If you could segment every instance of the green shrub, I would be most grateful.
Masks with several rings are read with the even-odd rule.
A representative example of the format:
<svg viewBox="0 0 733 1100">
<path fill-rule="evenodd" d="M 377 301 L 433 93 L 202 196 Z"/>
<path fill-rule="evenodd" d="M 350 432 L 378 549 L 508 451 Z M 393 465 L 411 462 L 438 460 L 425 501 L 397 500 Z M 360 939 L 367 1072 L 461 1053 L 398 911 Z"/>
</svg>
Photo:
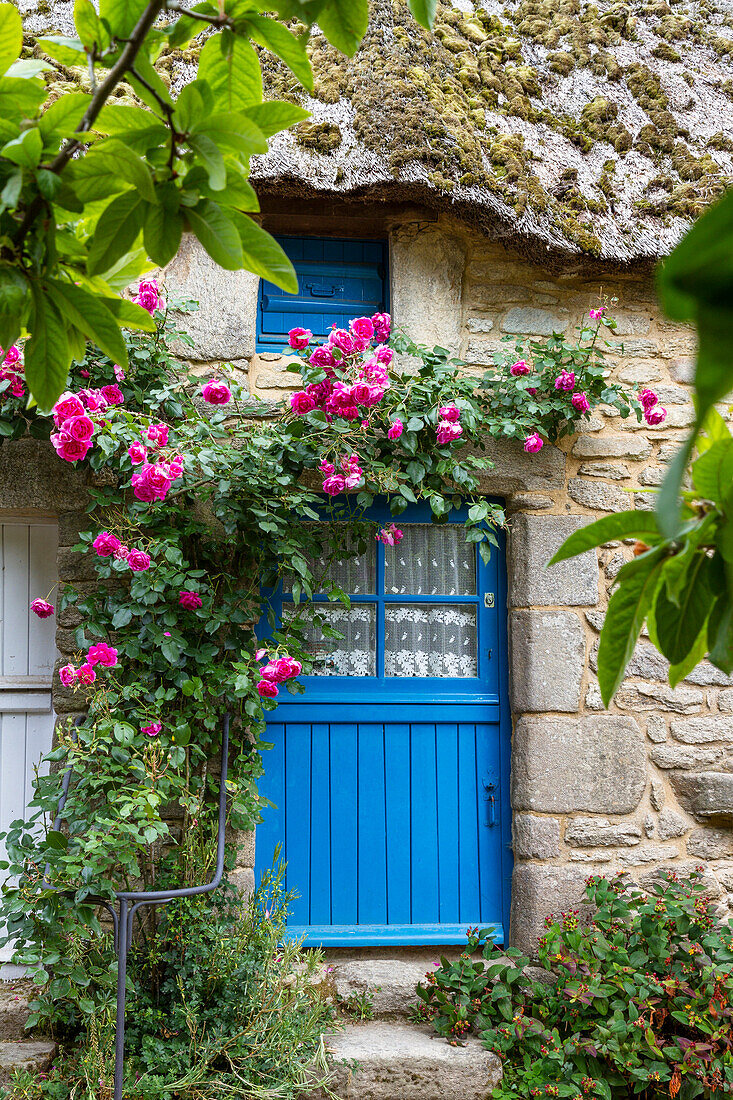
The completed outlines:
<svg viewBox="0 0 733 1100">
<path fill-rule="evenodd" d="M 505 1076 L 493 1095 L 504 1100 L 543 1096 L 621 1100 L 632 1096 L 718 1099 L 733 1093 L 733 924 L 717 922 L 697 872 L 683 882 L 674 874 L 644 893 L 618 879 L 589 878 L 585 895 L 596 911 L 588 924 L 576 910 L 548 920 L 540 944 L 540 962 L 553 976 L 523 971 L 529 960 L 511 948 L 504 956 L 486 937 L 486 930 L 470 929 L 467 949 L 455 963 L 446 959 L 419 989 L 418 1015 L 431 1020 L 437 1031 L 455 1045 L 472 1032 L 502 1059 Z M 483 960 L 471 956 L 482 947 Z"/>
<path fill-rule="evenodd" d="M 323 957 L 318 951 L 304 951 L 298 942 L 282 940 L 290 896 L 282 891 L 283 867 L 265 875 L 250 904 L 243 908 L 231 888 L 220 894 L 177 901 L 161 909 L 158 930 L 148 947 L 141 941 L 131 955 L 129 973 L 132 986 L 127 1004 L 125 1100 L 206 1100 L 243 1095 L 287 1100 L 302 1091 L 305 1082 L 318 1084 L 326 1065 L 321 1036 L 334 1013 L 323 987 Z M 21 1074 L 13 1085 L 12 1100 L 105 1100 L 112 1095 L 113 1071 L 114 1013 L 112 1007 L 92 1017 L 76 1047 L 68 1047 L 48 1077 L 40 1081 Z"/>
</svg>

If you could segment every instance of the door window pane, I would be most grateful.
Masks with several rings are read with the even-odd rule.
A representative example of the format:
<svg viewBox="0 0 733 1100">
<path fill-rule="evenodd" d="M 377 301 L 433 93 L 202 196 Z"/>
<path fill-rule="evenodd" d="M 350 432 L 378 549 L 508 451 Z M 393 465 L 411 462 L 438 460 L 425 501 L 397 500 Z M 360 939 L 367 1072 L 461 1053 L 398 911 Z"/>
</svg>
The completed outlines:
<svg viewBox="0 0 733 1100">
<path fill-rule="evenodd" d="M 306 623 L 303 638 L 305 648 L 314 660 L 310 676 L 342 676 L 363 677 L 376 675 L 376 609 L 374 605 L 354 604 L 348 609 L 338 604 L 322 604 L 316 609 L 311 606 L 323 624 L 341 632 L 343 639 L 325 638 L 318 622 Z M 288 611 L 291 617 L 295 612 L 291 607 Z"/>
<path fill-rule="evenodd" d="M 385 675 L 396 677 L 474 677 L 478 676 L 476 606 L 411 604 L 407 605 L 387 604 L 385 608 Z"/>
<path fill-rule="evenodd" d="M 339 542 L 348 550 L 353 549 L 354 557 L 347 554 L 340 561 L 337 557 L 326 566 L 332 550 L 325 538 L 323 556 L 319 559 L 308 559 L 310 568 L 319 592 L 327 592 L 330 585 L 334 585 L 350 595 L 372 595 L 376 593 L 376 540 L 366 535 L 359 536 L 349 531 L 346 525 L 339 524 L 337 535 Z M 293 574 L 284 576 L 283 589 L 285 593 L 292 592 Z"/>
<path fill-rule="evenodd" d="M 467 596 L 476 595 L 476 546 L 466 542 L 465 528 L 461 525 L 406 524 L 403 529 L 403 538 L 396 546 L 385 548 L 385 593 L 392 594 Z"/>
</svg>

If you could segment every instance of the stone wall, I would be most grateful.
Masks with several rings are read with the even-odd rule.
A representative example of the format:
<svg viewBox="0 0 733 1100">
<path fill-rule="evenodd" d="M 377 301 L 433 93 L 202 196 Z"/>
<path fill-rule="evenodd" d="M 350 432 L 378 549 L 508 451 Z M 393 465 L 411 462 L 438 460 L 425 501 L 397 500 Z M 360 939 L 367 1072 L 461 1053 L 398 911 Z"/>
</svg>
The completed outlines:
<svg viewBox="0 0 733 1100">
<path fill-rule="evenodd" d="M 505 496 L 510 514 L 508 570 L 513 732 L 511 793 L 514 817 L 513 939 L 530 950 L 548 912 L 578 904 L 587 874 L 626 871 L 645 883 L 667 867 L 682 873 L 705 862 L 710 889 L 724 910 L 733 904 L 733 681 L 706 663 L 672 691 L 666 682 L 666 663 L 646 639 L 641 641 L 610 711 L 603 710 L 595 673 L 598 636 L 614 579 L 632 546 L 615 542 L 548 570 L 545 564 L 568 533 L 595 517 L 629 507 L 650 508 L 667 463 L 692 421 L 689 384 L 694 353 L 694 333 L 663 318 L 656 304 L 650 269 L 612 273 L 567 265 L 557 274 L 529 263 L 498 241 L 489 240 L 446 218 L 427 219 L 390 225 L 391 296 L 394 319 L 419 340 L 438 341 L 463 355 L 470 371 L 480 372 L 504 334 L 544 336 L 554 331 L 569 333 L 602 293 L 619 300 L 612 306 L 624 355 L 613 357 L 615 377 L 630 386 L 651 384 L 669 413 L 663 425 L 654 428 L 621 419 L 613 408 L 597 412 L 579 435 L 531 456 L 507 441 L 490 442 L 496 467 L 485 480 L 484 490 Z M 206 359 L 234 359 L 239 376 L 248 378 L 253 399 L 277 400 L 299 384 L 280 356 L 252 354 L 256 301 L 254 281 L 241 291 L 241 277 L 218 272 L 197 322 L 205 334 L 221 323 L 219 301 L 237 299 L 227 332 L 206 344 Z M 167 279 L 195 297 L 197 276 L 187 251 L 172 263 Z"/>
</svg>

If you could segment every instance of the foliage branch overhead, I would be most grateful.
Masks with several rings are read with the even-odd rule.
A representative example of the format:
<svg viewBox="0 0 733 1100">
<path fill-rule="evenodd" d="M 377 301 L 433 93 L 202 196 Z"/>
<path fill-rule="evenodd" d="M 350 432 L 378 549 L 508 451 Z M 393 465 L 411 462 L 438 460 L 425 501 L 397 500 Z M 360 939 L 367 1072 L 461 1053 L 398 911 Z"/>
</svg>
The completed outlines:
<svg viewBox="0 0 733 1100">
<path fill-rule="evenodd" d="M 192 232 L 218 265 L 230 270 L 247 269 L 294 293 L 298 287 L 293 267 L 276 242 L 250 217 L 258 211 L 257 196 L 248 180 L 251 155 L 266 153 L 270 137 L 308 116 L 303 109 L 287 101 L 264 100 L 258 46 L 275 54 L 308 90 L 313 84 L 306 44 L 314 20 L 336 48 L 353 55 L 368 24 L 368 0 L 203 0 L 188 9 L 176 0 L 101 0 L 98 13 L 90 0 L 74 0 L 75 37 L 45 37 L 38 42 L 49 58 L 63 65 L 87 65 L 90 87 L 52 101 L 42 75 L 53 68 L 47 60 L 18 60 L 23 44 L 22 20 L 14 4 L 0 3 L 0 347 L 8 348 L 20 337 L 27 336 L 26 377 L 33 398 L 48 411 L 64 388 L 71 361 L 82 359 L 87 339 L 125 368 L 127 352 L 121 326 L 152 332 L 150 315 L 118 293 L 153 264 L 163 266 L 176 254 L 184 231 Z M 164 49 L 179 48 L 204 33 L 196 77 L 175 100 L 154 65 Z M 430 0 L 409 0 L 415 17 L 426 26 L 434 13 Z M 141 105 L 121 104 L 112 98 L 123 83 L 134 91 Z M 283 21 L 297 21 L 295 32 Z"/>
</svg>

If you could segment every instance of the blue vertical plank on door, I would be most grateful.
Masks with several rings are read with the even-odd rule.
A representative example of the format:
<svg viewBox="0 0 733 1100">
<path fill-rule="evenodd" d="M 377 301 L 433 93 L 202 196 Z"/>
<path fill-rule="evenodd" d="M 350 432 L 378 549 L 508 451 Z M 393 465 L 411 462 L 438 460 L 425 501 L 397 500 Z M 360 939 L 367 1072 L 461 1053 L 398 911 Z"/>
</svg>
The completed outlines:
<svg viewBox="0 0 733 1100">
<path fill-rule="evenodd" d="M 385 733 L 383 723 L 360 723 L 358 729 L 358 765 L 359 787 L 358 813 L 359 856 L 358 879 L 359 888 L 358 909 L 359 924 L 384 924 L 387 920 L 386 838 L 384 769 L 385 753 Z"/>
<path fill-rule="evenodd" d="M 476 791 L 476 739 L 475 726 L 469 723 L 461 722 L 458 729 L 459 787 L 459 865 L 460 921 L 472 921 L 480 912 L 478 853 L 479 808 Z"/>
<path fill-rule="evenodd" d="M 412 728 L 411 761 L 412 811 L 411 829 L 412 847 L 412 922 L 418 924 L 439 924 L 437 821 L 436 758 L 436 730 L 434 724 L 421 724 L 413 723 Z"/>
<path fill-rule="evenodd" d="M 286 821 L 286 837 L 289 886 L 298 892 L 291 905 L 291 917 L 295 924 L 308 924 L 310 916 L 310 876 L 311 776 L 311 723 L 297 722 L 287 724 L 286 749 L 287 800 Z"/>
<path fill-rule="evenodd" d="M 338 822 L 338 829 L 331 828 L 331 870 L 332 922 L 338 925 L 356 925 L 358 917 L 357 901 L 358 895 L 358 838 L 357 834 L 358 786 L 357 725 L 352 723 L 334 722 L 331 726 L 330 748 L 331 770 L 331 796 L 332 822 Z"/>
<path fill-rule="evenodd" d="M 495 913 L 501 909 L 501 875 L 496 873 L 496 855 L 497 845 L 500 839 L 499 806 L 500 782 L 499 731 L 497 726 L 486 724 L 476 724 L 477 765 L 477 785 L 479 802 L 478 863 L 480 882 L 480 908 L 482 920 L 488 919 L 489 914 Z M 484 781 L 493 785 L 491 790 L 484 789 Z"/>
<path fill-rule="evenodd" d="M 385 761 L 386 792 L 387 868 L 387 883 L 388 923 L 408 925 L 411 921 L 411 813 L 410 760 L 410 726 L 404 723 L 390 723 L 388 730 L 388 750 Z"/>
<path fill-rule="evenodd" d="M 314 723 L 312 729 L 311 784 L 310 923 L 316 925 L 327 925 L 331 923 L 331 810 L 330 735 L 329 726 L 324 723 Z"/>
<path fill-rule="evenodd" d="M 437 806 L 438 858 L 439 876 L 439 921 L 445 923 L 457 923 L 459 909 L 459 869 L 455 854 L 459 847 L 458 788 L 458 725 L 440 723 L 436 728 Z"/>
<path fill-rule="evenodd" d="M 285 727 L 283 722 L 268 722 L 266 738 L 273 746 L 264 757 L 265 772 L 259 784 L 261 795 L 274 804 L 262 808 L 263 821 L 257 826 L 256 837 L 256 855 L 258 868 L 262 873 L 271 867 L 276 847 L 285 841 L 285 758 L 284 753 Z"/>
</svg>

